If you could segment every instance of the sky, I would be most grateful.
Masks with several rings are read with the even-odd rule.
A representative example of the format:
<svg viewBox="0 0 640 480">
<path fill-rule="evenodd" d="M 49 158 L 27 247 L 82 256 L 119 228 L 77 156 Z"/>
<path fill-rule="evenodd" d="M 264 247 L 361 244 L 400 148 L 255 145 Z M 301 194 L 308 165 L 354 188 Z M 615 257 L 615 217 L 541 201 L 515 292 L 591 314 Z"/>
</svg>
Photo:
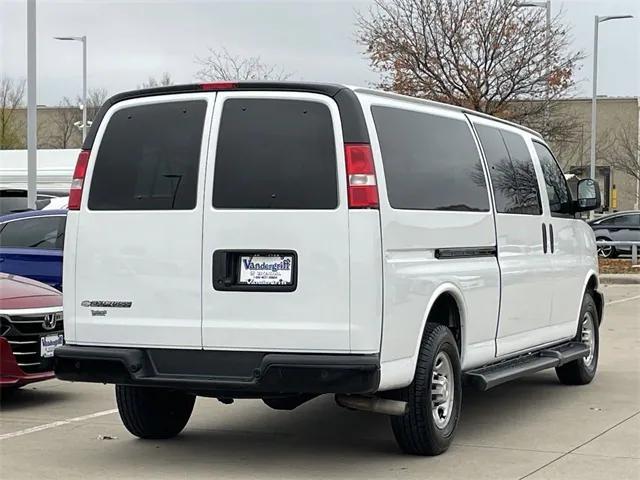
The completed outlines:
<svg viewBox="0 0 640 480">
<path fill-rule="evenodd" d="M 373 85 L 377 79 L 355 38 L 354 27 L 357 11 L 367 13 L 371 0 L 303 0 L 283 2 L 270 0 L 202 1 L 169 1 L 37 0 L 37 57 L 38 105 L 56 105 L 64 95 L 74 99 L 81 91 L 81 43 L 53 40 L 54 36 L 88 36 L 88 88 L 104 88 L 111 94 L 137 87 L 150 76 L 158 77 L 166 70 L 177 84 L 193 82 L 198 68 L 195 59 L 206 55 L 208 47 L 225 48 L 231 53 L 242 56 L 260 56 L 263 62 L 278 65 L 292 74 L 292 79 L 310 81 L 326 81 L 356 85 Z M 594 15 L 635 14 L 635 19 L 606 22 L 600 25 L 598 95 L 621 96 L 640 96 L 640 0 L 552 0 L 553 15 L 562 10 L 565 23 L 570 27 L 574 49 L 581 50 L 587 55 L 577 76 L 579 82 L 577 95 L 591 96 L 591 81 Z M 0 0 L 0 76 L 26 78 L 26 0 Z"/>
</svg>

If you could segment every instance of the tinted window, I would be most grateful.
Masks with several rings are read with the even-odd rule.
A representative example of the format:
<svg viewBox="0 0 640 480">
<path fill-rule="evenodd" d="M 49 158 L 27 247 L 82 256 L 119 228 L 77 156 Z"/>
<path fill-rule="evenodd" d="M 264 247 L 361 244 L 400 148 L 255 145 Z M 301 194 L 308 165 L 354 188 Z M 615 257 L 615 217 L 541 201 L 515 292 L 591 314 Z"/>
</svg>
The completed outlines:
<svg viewBox="0 0 640 480">
<path fill-rule="evenodd" d="M 333 124 L 328 106 L 315 102 L 274 99 L 229 99 L 224 104 L 216 152 L 213 194 L 213 205 L 217 208 L 335 209 L 338 203 L 336 155 Z"/>
<path fill-rule="evenodd" d="M 624 215 L 613 217 L 602 222 L 603 225 L 624 226 L 640 226 L 640 215 L 634 214 Z"/>
<path fill-rule="evenodd" d="M 467 123 L 460 120 L 393 108 L 375 106 L 372 110 L 381 149 L 389 201 L 392 207 L 402 209 L 475 211 L 488 211 L 489 203 L 484 174 L 477 149 Z"/>
<path fill-rule="evenodd" d="M 0 227 L 0 247 L 7 248 L 28 248 L 51 249 L 61 249 L 63 244 L 65 223 L 65 218 L 58 216 L 44 216 L 26 219 L 10 221 Z"/>
<path fill-rule="evenodd" d="M 88 205 L 91 210 L 149 210 L 192 209 L 196 206 L 198 170 L 206 101 L 187 101 L 138 106 L 119 110 L 111 117 L 100 144 L 92 179 Z"/>
<path fill-rule="evenodd" d="M 480 139 L 488 164 L 498 213 L 525 214 L 538 215 L 542 213 L 538 185 L 533 162 L 523 138 L 519 135 L 483 125 L 476 125 L 475 127 Z"/>
<path fill-rule="evenodd" d="M 0 196 L 0 214 L 9 213 L 15 211 L 25 210 L 28 208 L 28 204 L 26 195 L 24 196 Z"/>
<path fill-rule="evenodd" d="M 570 193 L 563 173 L 549 149 L 544 145 L 537 142 L 533 142 L 537 155 L 540 161 L 546 185 L 547 194 L 549 201 L 550 209 L 552 213 L 561 213 L 567 211 L 567 208 L 571 201 Z"/>
</svg>

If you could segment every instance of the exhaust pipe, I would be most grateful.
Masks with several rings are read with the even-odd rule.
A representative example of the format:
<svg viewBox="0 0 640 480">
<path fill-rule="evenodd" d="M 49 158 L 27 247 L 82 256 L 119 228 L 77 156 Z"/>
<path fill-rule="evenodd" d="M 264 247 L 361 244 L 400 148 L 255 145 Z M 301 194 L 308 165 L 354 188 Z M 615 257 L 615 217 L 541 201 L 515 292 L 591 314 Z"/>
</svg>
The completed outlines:
<svg viewBox="0 0 640 480">
<path fill-rule="evenodd" d="M 340 406 L 348 409 L 371 412 L 394 416 L 401 416 L 406 414 L 408 409 L 407 402 L 370 396 L 354 395 L 336 394 L 335 399 L 336 403 Z"/>
</svg>

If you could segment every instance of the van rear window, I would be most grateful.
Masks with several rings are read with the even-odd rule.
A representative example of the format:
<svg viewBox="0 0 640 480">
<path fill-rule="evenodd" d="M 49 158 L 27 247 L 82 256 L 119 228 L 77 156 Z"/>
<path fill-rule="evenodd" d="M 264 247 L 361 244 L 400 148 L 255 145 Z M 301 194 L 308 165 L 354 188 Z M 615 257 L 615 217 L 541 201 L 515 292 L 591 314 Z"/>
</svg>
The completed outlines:
<svg viewBox="0 0 640 480">
<path fill-rule="evenodd" d="M 199 162 L 206 106 L 206 101 L 193 101 L 171 102 L 136 106 L 119 110 L 111 117 L 100 144 L 92 177 L 88 205 L 90 210 L 178 210 L 193 209 L 196 205 Z"/>
<path fill-rule="evenodd" d="M 224 104 L 218 139 L 214 171 L 213 206 L 217 208 L 276 209 L 335 209 L 338 202 L 336 152 L 333 124 L 329 109 L 321 103 L 297 100 L 275 99 L 227 99 Z"/>
</svg>

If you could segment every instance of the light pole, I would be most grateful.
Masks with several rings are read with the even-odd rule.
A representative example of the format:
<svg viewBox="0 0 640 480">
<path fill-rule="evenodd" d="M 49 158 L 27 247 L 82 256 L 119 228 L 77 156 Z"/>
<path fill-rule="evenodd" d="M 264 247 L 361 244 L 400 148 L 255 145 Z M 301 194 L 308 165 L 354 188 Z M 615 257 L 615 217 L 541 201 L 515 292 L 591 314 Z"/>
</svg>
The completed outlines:
<svg viewBox="0 0 640 480">
<path fill-rule="evenodd" d="M 594 38 L 593 61 L 592 88 L 591 130 L 590 149 L 590 178 L 596 180 L 596 144 L 597 122 L 597 82 L 598 60 L 598 56 L 599 24 L 611 20 L 633 18 L 632 15 L 601 16 L 596 15 L 594 19 Z M 594 218 L 594 212 L 590 210 L 589 217 Z"/>
<path fill-rule="evenodd" d="M 82 86 L 83 93 L 82 94 L 83 101 L 82 110 L 82 138 L 84 143 L 87 133 L 87 59 L 87 36 L 69 36 L 67 37 L 53 37 L 58 40 L 69 41 L 78 41 L 82 42 L 83 77 Z"/>
<path fill-rule="evenodd" d="M 550 98 L 549 77 L 551 73 L 550 53 L 551 27 L 551 0 L 544 1 L 523 1 L 516 3 L 516 8 L 525 8 L 527 7 L 542 8 L 546 9 L 546 32 L 545 36 L 546 44 L 546 71 L 546 99 L 544 111 L 544 126 L 547 127 L 549 122 L 549 106 Z"/>
<path fill-rule="evenodd" d="M 27 111 L 27 164 L 28 168 L 27 181 L 27 205 L 29 209 L 35 209 L 37 196 L 37 107 L 36 48 L 36 0 L 28 0 L 27 3 Z"/>
<path fill-rule="evenodd" d="M 547 41 L 550 37 L 551 23 L 551 0 L 547 0 L 545 1 L 522 1 L 517 3 L 515 6 L 519 8 L 526 7 L 545 8 L 546 10 Z"/>
</svg>

